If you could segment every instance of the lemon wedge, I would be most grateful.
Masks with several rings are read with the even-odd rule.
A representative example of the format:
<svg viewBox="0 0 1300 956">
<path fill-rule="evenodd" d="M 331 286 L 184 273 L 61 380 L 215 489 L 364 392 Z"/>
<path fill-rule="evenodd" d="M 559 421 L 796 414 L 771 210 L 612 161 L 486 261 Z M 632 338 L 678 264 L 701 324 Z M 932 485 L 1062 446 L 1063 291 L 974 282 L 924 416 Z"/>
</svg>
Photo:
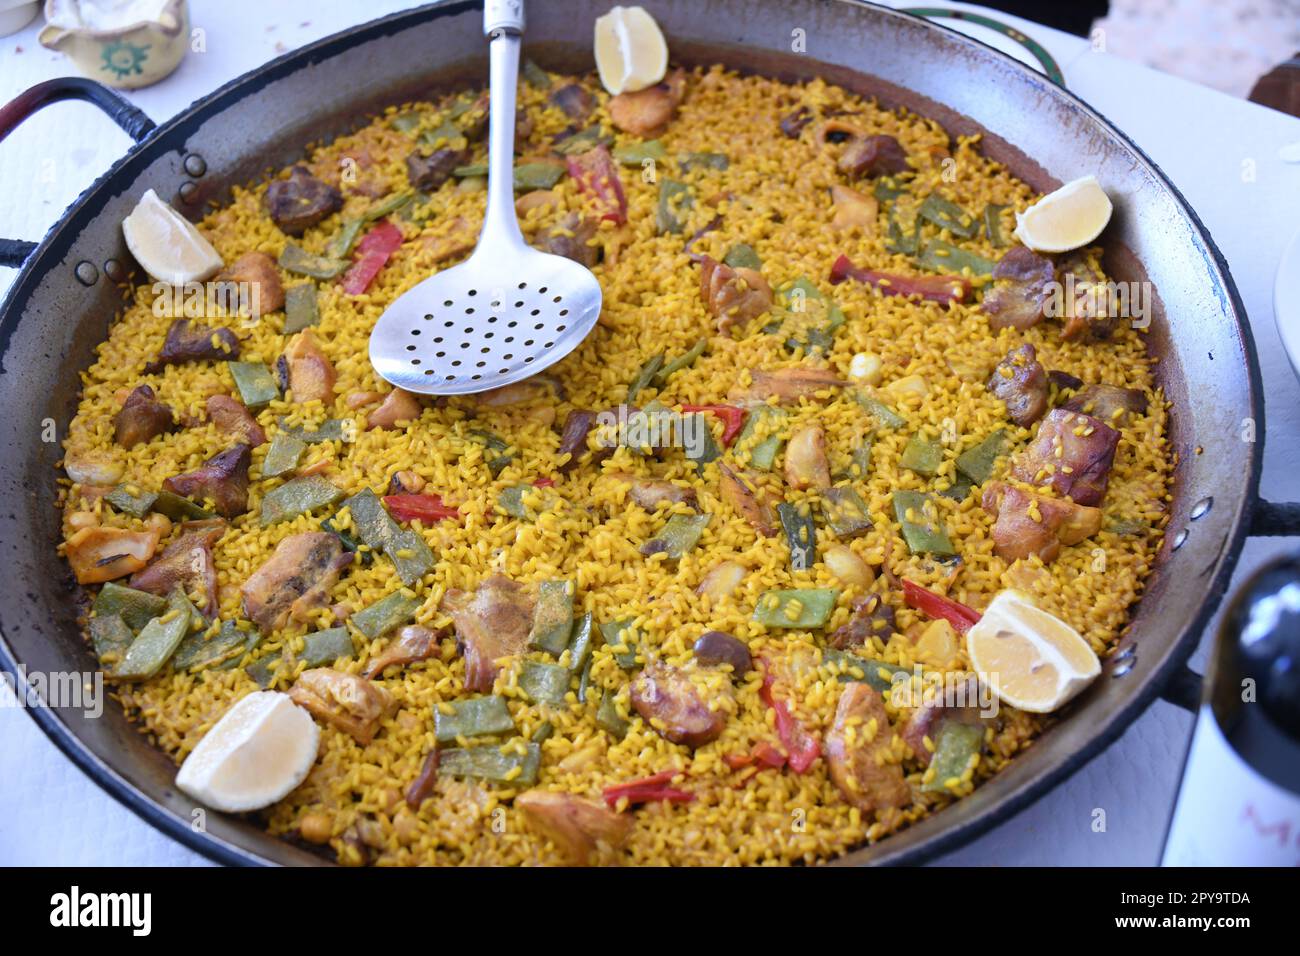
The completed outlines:
<svg viewBox="0 0 1300 956">
<path fill-rule="evenodd" d="M 1017 224 L 1014 234 L 1024 245 L 1034 251 L 1052 253 L 1066 252 L 1086 245 L 1096 239 L 1109 222 L 1113 209 L 1112 203 L 1094 176 L 1090 175 L 1070 182 L 1042 198 L 1023 212 L 1017 214 Z"/>
<path fill-rule="evenodd" d="M 204 805 L 223 812 L 244 812 L 263 808 L 283 798 L 305 780 L 317 756 L 319 731 L 311 716 L 284 693 L 266 691 L 249 694 L 232 706 L 213 726 L 184 761 L 175 779 L 178 788 Z"/>
<path fill-rule="evenodd" d="M 144 270 L 156 280 L 179 286 L 192 281 L 203 281 L 222 269 L 223 261 L 215 249 L 192 224 L 161 199 L 150 189 L 145 192 L 133 210 L 121 223 L 128 248 Z"/>
<path fill-rule="evenodd" d="M 1023 711 L 1043 714 L 1058 709 L 1079 693 L 1100 674 L 1100 661 L 1082 636 L 1069 625 L 1053 615 L 1036 607 L 1025 592 L 1009 589 L 998 593 L 966 636 L 968 654 L 973 667 L 1000 700 Z"/>
<path fill-rule="evenodd" d="M 599 76 L 603 86 L 613 95 L 641 90 L 660 82 L 666 73 L 668 58 L 667 46 L 661 30 L 650 14 L 640 6 L 625 7 L 616 6 L 595 21 L 594 36 L 594 53 Z"/>
</svg>

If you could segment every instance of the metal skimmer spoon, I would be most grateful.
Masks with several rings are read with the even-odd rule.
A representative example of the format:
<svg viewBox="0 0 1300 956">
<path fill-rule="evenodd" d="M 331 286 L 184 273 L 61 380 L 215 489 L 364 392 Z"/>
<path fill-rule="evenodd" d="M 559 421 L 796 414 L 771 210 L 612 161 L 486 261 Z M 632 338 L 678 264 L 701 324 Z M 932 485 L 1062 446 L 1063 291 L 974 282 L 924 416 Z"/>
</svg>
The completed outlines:
<svg viewBox="0 0 1300 956">
<path fill-rule="evenodd" d="M 408 391 L 429 394 L 460 394 L 481 392 L 524 379 L 557 362 L 580 344 L 595 325 L 603 298 L 597 278 L 585 267 L 569 259 L 535 250 L 526 244 L 518 226 L 513 196 L 513 162 L 517 78 L 524 18 L 523 0 L 486 0 L 483 28 L 490 39 L 490 127 L 487 211 L 475 250 L 467 261 L 424 280 L 395 300 L 380 317 L 370 337 L 369 355 L 380 377 Z"/>
</svg>

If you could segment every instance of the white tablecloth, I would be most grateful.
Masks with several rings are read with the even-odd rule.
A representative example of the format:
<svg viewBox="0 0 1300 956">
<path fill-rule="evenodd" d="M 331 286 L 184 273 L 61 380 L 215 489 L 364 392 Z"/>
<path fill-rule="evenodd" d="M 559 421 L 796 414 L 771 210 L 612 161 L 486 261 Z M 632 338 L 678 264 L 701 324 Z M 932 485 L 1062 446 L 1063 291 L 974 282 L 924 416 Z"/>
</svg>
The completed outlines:
<svg viewBox="0 0 1300 956">
<path fill-rule="evenodd" d="M 1300 500 L 1300 390 L 1285 359 L 1274 326 L 1271 291 L 1283 245 L 1300 225 L 1300 166 L 1283 163 L 1278 148 L 1300 141 L 1300 121 L 1093 50 L 1085 40 L 997 13 L 1040 41 L 1060 62 L 1069 88 L 1099 109 L 1159 163 L 1202 217 L 1225 255 L 1249 312 L 1261 359 L 1268 407 L 1263 495 L 1276 500 Z M 1177 783 L 1192 717 L 1159 701 L 1114 745 L 1056 790 L 998 828 L 941 861 L 950 864 L 1135 865 L 1156 862 Z M 0 864 L 201 865 L 203 858 L 162 836 L 102 792 L 51 745 L 21 709 L 0 709 Z M 189 54 L 171 79 L 128 96 L 159 123 L 219 85 L 285 51 L 361 21 L 414 5 L 393 0 L 258 3 L 251 0 L 191 0 L 193 25 L 206 31 L 206 52 Z M 11 238 L 38 239 L 76 196 L 130 146 L 129 139 L 92 107 L 76 102 L 48 107 L 0 144 L 0 233 Z M 62 56 L 38 46 L 35 25 L 0 42 L 0 103 L 43 79 L 74 72 Z M 1294 546 L 1294 540 L 1249 541 L 1236 580 L 1268 556 Z M 1096 808 L 1106 810 L 1107 830 L 1096 834 L 1091 826 Z M 11 284 L 14 270 L 0 269 L 0 294 Z M 1241 175 L 1248 162 L 1255 169 L 1254 179 Z"/>
</svg>

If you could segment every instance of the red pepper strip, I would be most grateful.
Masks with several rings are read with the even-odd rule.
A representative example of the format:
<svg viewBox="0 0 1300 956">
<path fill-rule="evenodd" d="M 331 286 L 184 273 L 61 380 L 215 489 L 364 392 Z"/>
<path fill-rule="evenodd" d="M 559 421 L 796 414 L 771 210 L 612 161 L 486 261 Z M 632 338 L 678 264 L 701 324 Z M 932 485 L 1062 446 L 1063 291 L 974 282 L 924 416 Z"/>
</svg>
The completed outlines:
<svg viewBox="0 0 1300 956">
<path fill-rule="evenodd" d="M 569 174 L 576 182 L 580 192 L 595 197 L 601 220 L 609 220 L 619 225 L 627 221 L 627 201 L 619 175 L 617 166 L 607 148 L 602 145 L 579 155 L 567 157 L 567 167 Z"/>
<path fill-rule="evenodd" d="M 918 610 L 932 618 L 940 618 L 946 620 L 960 633 L 965 633 L 981 618 L 981 614 L 968 606 L 944 597 L 906 579 L 902 579 L 902 584 L 905 602 L 908 606 Z"/>
<path fill-rule="evenodd" d="M 778 748 L 767 742 L 760 742 L 753 750 L 753 760 L 760 765 L 772 768 L 779 768 L 785 765 L 786 757 Z"/>
<path fill-rule="evenodd" d="M 682 410 L 689 413 L 706 412 L 716 415 L 724 421 L 725 425 L 722 439 L 724 446 L 729 447 L 742 429 L 747 415 L 747 410 L 736 406 L 721 404 L 713 405 L 683 405 Z"/>
<path fill-rule="evenodd" d="M 532 483 L 534 487 L 553 487 L 556 483 L 555 479 L 551 478 L 542 478 L 536 480 Z"/>
<path fill-rule="evenodd" d="M 730 769 L 735 770 L 750 766 L 754 761 L 754 756 L 750 754 L 734 753 L 723 754 L 721 759 Z"/>
<path fill-rule="evenodd" d="M 872 285 L 886 295 L 897 296 L 919 296 L 926 300 L 942 303 L 965 302 L 971 292 L 971 283 L 963 277 L 955 275 L 907 276 L 855 267 L 847 256 L 841 254 L 833 264 L 830 275 L 830 283 L 835 284 L 851 279 Z"/>
<path fill-rule="evenodd" d="M 353 264 L 343 276 L 342 288 L 349 295 L 363 294 L 391 256 L 400 246 L 403 240 L 401 231 L 385 219 L 381 219 L 358 243 L 356 257 Z"/>
<path fill-rule="evenodd" d="M 771 688 L 774 678 L 770 669 L 765 676 L 759 692 L 761 698 L 775 713 L 777 734 L 786 750 L 790 767 L 795 773 L 804 774 L 819 757 L 821 750 L 819 741 L 805 729 L 790 711 L 787 703 L 774 695 Z"/>
<path fill-rule="evenodd" d="M 696 797 L 693 793 L 669 786 L 672 779 L 683 772 L 676 770 L 669 770 L 642 779 L 608 787 L 603 790 L 603 797 L 608 806 L 613 807 L 625 796 L 630 804 L 638 804 L 653 801 L 684 803 L 693 801 Z"/>
<path fill-rule="evenodd" d="M 393 518 L 399 522 L 407 522 L 418 519 L 427 525 L 450 518 L 459 520 L 463 515 L 454 507 L 444 504 L 438 495 L 420 494 L 386 495 L 382 500 Z"/>
</svg>

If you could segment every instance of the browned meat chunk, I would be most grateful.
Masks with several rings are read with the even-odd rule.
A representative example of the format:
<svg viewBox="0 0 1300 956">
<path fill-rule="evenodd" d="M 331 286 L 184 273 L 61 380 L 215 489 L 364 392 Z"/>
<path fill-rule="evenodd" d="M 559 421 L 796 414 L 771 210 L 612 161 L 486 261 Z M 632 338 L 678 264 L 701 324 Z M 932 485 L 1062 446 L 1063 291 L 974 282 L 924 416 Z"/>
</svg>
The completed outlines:
<svg viewBox="0 0 1300 956">
<path fill-rule="evenodd" d="M 704 633 L 693 645 L 693 651 L 696 658 L 700 663 L 710 666 L 729 664 L 735 677 L 744 676 L 752 667 L 752 656 L 748 646 L 742 641 L 732 635 L 722 631 L 712 630 Z"/>
<path fill-rule="evenodd" d="M 792 139 L 798 139 L 804 129 L 811 121 L 813 117 L 812 111 L 806 106 L 801 105 L 780 120 L 779 127 L 783 135 Z"/>
<path fill-rule="evenodd" d="M 211 499 L 222 516 L 228 518 L 244 513 L 247 509 L 248 485 L 248 471 L 251 458 L 248 444 L 240 443 L 210 458 L 196 470 L 166 479 L 163 483 L 163 488 L 176 494 L 201 502 L 205 499 Z"/>
<path fill-rule="evenodd" d="M 1058 495 L 1067 496 L 1078 504 L 1096 506 L 1103 500 L 1120 433 L 1091 415 L 1054 408 L 1040 424 L 1036 437 L 1024 451 L 1013 459 L 1011 472 L 1014 477 L 1031 485 L 1049 487 Z"/>
<path fill-rule="evenodd" d="M 852 178 L 861 177 L 874 178 L 879 176 L 903 172 L 909 169 L 906 152 L 896 138 L 885 134 L 876 134 L 850 140 L 844 148 L 837 163 L 838 168 Z"/>
<path fill-rule="evenodd" d="M 773 301 L 772 288 L 758 271 L 747 268 L 733 268 L 704 255 L 701 259 L 700 287 L 701 296 L 710 314 L 714 316 L 720 333 L 728 334 L 732 328 L 745 323 L 769 310 Z"/>
<path fill-rule="evenodd" d="M 1046 371 L 1036 359 L 1036 351 L 1033 345 L 1026 344 L 1009 353 L 995 368 L 987 384 L 988 390 L 1005 403 L 1008 417 L 1019 426 L 1026 427 L 1038 420 L 1047 408 L 1048 389 Z"/>
<path fill-rule="evenodd" d="M 911 792 L 899 764 L 887 762 L 893 733 L 880 693 L 865 683 L 849 683 L 841 694 L 832 726 L 825 738 L 825 754 L 831 778 L 847 802 L 863 811 L 903 807 L 911 802 Z"/>
<path fill-rule="evenodd" d="M 481 92 L 469 107 L 456 121 L 462 133 L 468 141 L 475 142 L 481 140 L 488 130 L 490 111 L 490 94 L 486 90 Z"/>
<path fill-rule="evenodd" d="M 777 533 L 770 504 L 760 488 L 753 487 L 723 463 L 719 463 L 721 497 L 733 507 L 761 536 L 770 537 Z"/>
<path fill-rule="evenodd" d="M 224 361 L 238 359 L 240 352 L 240 344 L 233 331 L 226 327 L 213 328 L 191 324 L 190 319 L 177 319 L 170 325 L 159 357 L 145 367 L 145 371 L 151 373 L 159 372 L 166 365 L 201 360 L 213 360 Z"/>
<path fill-rule="evenodd" d="M 422 408 L 416 395 L 400 388 L 394 388 L 385 398 L 379 407 L 368 415 L 366 421 L 366 428 L 391 430 L 399 427 L 399 423 L 412 423 L 420 417 Z"/>
<path fill-rule="evenodd" d="M 887 642 L 897 631 L 895 609 L 878 594 L 869 594 L 855 602 L 853 614 L 847 622 L 828 636 L 828 643 L 833 647 L 839 649 L 856 646 L 870 645 L 871 638 L 878 638 L 882 643 Z"/>
<path fill-rule="evenodd" d="M 557 469 L 562 473 L 567 473 L 577 466 L 580 459 L 587 449 L 587 442 L 589 434 L 596 422 L 596 413 L 587 410 L 573 409 L 568 414 L 562 428 L 558 453 L 571 456 Z"/>
<path fill-rule="evenodd" d="M 500 575 L 493 575 L 483 581 L 475 592 L 470 593 L 455 589 L 449 590 L 443 600 L 443 607 L 453 619 L 458 644 L 465 659 L 465 688 L 470 691 L 490 692 L 500 668 L 497 660 L 522 653 L 526 649 L 532 624 L 533 603 L 522 586 Z"/>
<path fill-rule="evenodd" d="M 114 420 L 114 439 L 116 443 L 128 449 L 169 431 L 174 427 L 175 419 L 170 407 L 156 399 L 154 390 L 148 385 L 140 385 L 130 393 Z"/>
<path fill-rule="evenodd" d="M 289 691 L 292 700 L 309 711 L 312 715 L 346 733 L 363 746 L 371 742 L 379 729 L 381 722 L 397 709 L 397 702 L 385 689 L 364 678 L 329 668 L 317 668 L 303 672 Z"/>
<path fill-rule="evenodd" d="M 249 298 L 246 302 L 250 316 L 259 317 L 283 309 L 285 302 L 285 293 L 275 261 L 264 252 L 252 251 L 242 256 L 216 276 L 215 282 L 246 283 L 250 286 Z M 246 300 L 236 300 L 242 303 Z"/>
<path fill-rule="evenodd" d="M 265 432 L 244 404 L 231 396 L 218 394 L 210 396 L 207 400 L 205 406 L 207 414 L 212 423 L 224 434 L 236 438 L 252 447 L 258 447 L 268 440 Z"/>
<path fill-rule="evenodd" d="M 342 208 L 343 198 L 338 190 L 313 176 L 305 167 L 295 165 L 287 179 L 279 179 L 269 185 L 266 195 L 266 206 L 273 221 L 286 235 L 297 236 Z"/>
<path fill-rule="evenodd" d="M 81 584 L 101 583 L 139 571 L 145 567 L 156 550 L 160 534 L 155 530 L 138 532 L 96 525 L 78 529 L 65 541 L 65 555 L 74 572 L 77 581 Z"/>
<path fill-rule="evenodd" d="M 387 495 L 419 495 L 427 483 L 424 478 L 414 471 L 406 470 L 396 471 L 391 477 L 387 489 Z"/>
<path fill-rule="evenodd" d="M 536 789 L 520 794 L 514 801 L 515 807 L 522 810 L 529 824 L 554 842 L 573 866 L 587 866 L 601 849 L 616 850 L 623 845 L 633 824 L 632 815 L 618 813 L 595 801 L 569 794 Z"/>
<path fill-rule="evenodd" d="M 1010 327 L 1022 330 L 1032 327 L 1044 317 L 1044 309 L 1049 297 L 1049 285 L 1055 281 L 1055 270 L 1052 261 L 1022 246 L 1015 246 L 1005 253 L 993 270 L 993 278 L 1000 281 L 984 295 L 982 308 L 988 319 L 990 328 L 996 330 Z"/>
<path fill-rule="evenodd" d="M 367 678 L 373 679 L 381 674 L 388 666 L 409 664 L 425 660 L 437 653 L 439 648 L 439 635 L 425 627 L 413 625 L 402 628 L 398 633 L 397 638 L 377 657 L 372 661 L 366 673 Z"/>
<path fill-rule="evenodd" d="M 933 757 L 933 751 L 925 744 L 928 737 L 932 747 L 936 742 L 940 726 L 948 720 L 956 720 L 964 723 L 977 724 L 982 720 L 979 712 L 978 681 L 973 674 L 952 688 L 951 697 L 937 694 L 926 697 L 912 712 L 900 731 L 900 736 L 909 746 L 922 765 L 928 767 Z"/>
<path fill-rule="evenodd" d="M 128 584 L 133 588 L 162 596 L 168 596 L 177 585 L 181 586 L 199 611 L 210 619 L 218 610 L 217 576 L 211 548 L 224 533 L 228 524 L 221 518 L 181 523 L 181 536 L 171 543 L 153 563 L 133 576 Z"/>
<path fill-rule="evenodd" d="M 695 748 L 718 738 L 727 722 L 725 713 L 711 710 L 701 691 L 684 671 L 656 660 L 645 667 L 632 682 L 630 694 L 633 706 L 645 721 L 665 739 L 673 743 Z"/>
<path fill-rule="evenodd" d="M 553 227 L 537 238 L 537 247 L 543 251 L 570 259 L 590 268 L 595 264 L 600 252 L 600 247 L 590 244 L 590 240 L 597 234 L 597 224 L 595 220 L 583 218 L 575 211 L 565 216 Z"/>
<path fill-rule="evenodd" d="M 1082 255 L 1076 253 L 1062 262 L 1059 271 L 1065 292 L 1063 306 L 1064 315 L 1063 338 L 1069 340 L 1104 341 L 1110 337 L 1118 321 L 1114 311 L 1111 293 L 1104 276 L 1090 265 Z"/>
<path fill-rule="evenodd" d="M 684 503 L 693 508 L 696 504 L 696 495 L 693 489 L 677 485 L 666 479 L 641 478 L 628 475 L 619 475 L 618 477 L 629 482 L 631 486 L 628 493 L 633 502 L 648 511 L 656 511 L 659 507 L 678 503 Z"/>
<path fill-rule="evenodd" d="M 831 189 L 831 196 L 834 213 L 831 226 L 838 231 L 844 231 L 856 228 L 861 229 L 869 235 L 875 234 L 879 207 L 878 201 L 874 196 L 865 194 L 841 184 L 832 184 Z"/>
<path fill-rule="evenodd" d="M 1013 485 L 995 482 L 985 487 L 981 504 L 988 513 L 997 515 L 992 534 L 995 554 L 1011 562 L 1035 554 L 1046 564 L 1057 557 L 1062 546 L 1075 544 L 1100 531 L 1103 514 L 1099 508 L 1080 505 L 1068 499 L 1054 498 L 1025 491 Z"/>
<path fill-rule="evenodd" d="M 342 570 L 352 562 L 353 554 L 344 551 L 336 535 L 323 532 L 305 532 L 286 537 L 277 546 L 271 557 L 247 579 L 241 588 L 244 613 L 265 632 L 277 631 L 291 621 L 306 621 L 313 610 L 325 606 Z"/>
<path fill-rule="evenodd" d="M 608 105 L 611 120 L 617 128 L 641 137 L 653 135 L 669 123 L 685 95 L 685 73 L 679 68 L 658 84 L 639 91 L 622 93 L 611 98 Z"/>
<path fill-rule="evenodd" d="M 797 427 L 790 436 L 786 447 L 784 468 L 787 485 L 796 490 L 804 490 L 812 488 L 823 490 L 831 487 L 830 469 L 826 453 L 826 439 L 824 429 L 815 423 Z"/>
<path fill-rule="evenodd" d="M 580 124 L 585 122 L 597 106 L 597 99 L 582 86 L 576 83 L 569 83 L 559 87 L 551 93 L 549 99 L 551 104 L 558 107 L 571 119 Z"/>
<path fill-rule="evenodd" d="M 1104 384 L 1086 385 L 1061 406 L 1066 410 L 1085 413 L 1111 425 L 1122 424 L 1128 416 L 1145 414 L 1148 408 L 1148 400 L 1144 392 L 1139 389 L 1121 387 Z"/>
<path fill-rule="evenodd" d="M 294 402 L 305 402 L 317 400 L 329 405 L 333 398 L 336 375 L 333 365 L 319 347 L 309 328 L 292 337 L 283 357 L 286 369 L 287 387 L 292 390 Z"/>
<path fill-rule="evenodd" d="M 441 148 L 428 153 L 416 150 L 409 154 L 406 159 L 408 181 L 413 188 L 426 192 L 435 190 L 452 177 L 453 170 L 467 162 L 470 154 L 468 150 L 460 150 L 448 148 Z"/>
<path fill-rule="evenodd" d="M 751 372 L 751 385 L 747 388 L 732 389 L 728 398 L 739 401 L 763 401 L 770 397 L 776 397 L 781 404 L 793 403 L 802 397 L 812 397 L 816 392 L 840 387 L 844 385 L 833 370 L 806 366 L 795 366 L 771 372 L 755 370 Z"/>
</svg>

